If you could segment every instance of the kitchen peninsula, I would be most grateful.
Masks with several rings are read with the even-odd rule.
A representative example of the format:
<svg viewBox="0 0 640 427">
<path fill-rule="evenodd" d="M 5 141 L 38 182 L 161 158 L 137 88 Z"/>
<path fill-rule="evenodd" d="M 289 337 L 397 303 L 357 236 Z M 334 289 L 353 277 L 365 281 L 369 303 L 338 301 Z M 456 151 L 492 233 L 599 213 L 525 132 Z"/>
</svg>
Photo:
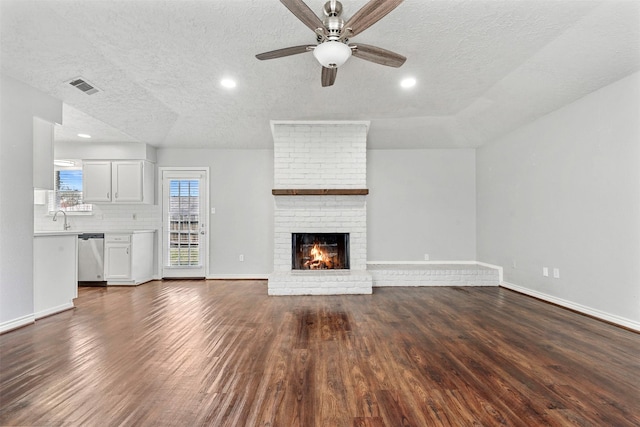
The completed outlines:
<svg viewBox="0 0 640 427">
<path fill-rule="evenodd" d="M 70 309 L 74 307 L 73 299 L 77 297 L 77 264 L 78 232 L 66 231 L 38 232 L 34 233 L 33 245 L 34 255 L 33 269 L 34 273 L 34 318 L 37 319 Z"/>
</svg>

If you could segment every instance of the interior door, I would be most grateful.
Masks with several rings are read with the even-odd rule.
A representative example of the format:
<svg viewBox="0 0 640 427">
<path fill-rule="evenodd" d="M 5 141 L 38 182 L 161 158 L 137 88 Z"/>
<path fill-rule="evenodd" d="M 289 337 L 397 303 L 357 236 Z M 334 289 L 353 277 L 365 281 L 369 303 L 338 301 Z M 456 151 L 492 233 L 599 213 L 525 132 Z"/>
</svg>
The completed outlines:
<svg viewBox="0 0 640 427">
<path fill-rule="evenodd" d="M 208 238 L 207 215 L 208 208 L 207 171 L 196 169 L 169 169 L 161 168 L 162 179 L 163 231 L 163 278 L 206 278 L 208 259 Z"/>
</svg>

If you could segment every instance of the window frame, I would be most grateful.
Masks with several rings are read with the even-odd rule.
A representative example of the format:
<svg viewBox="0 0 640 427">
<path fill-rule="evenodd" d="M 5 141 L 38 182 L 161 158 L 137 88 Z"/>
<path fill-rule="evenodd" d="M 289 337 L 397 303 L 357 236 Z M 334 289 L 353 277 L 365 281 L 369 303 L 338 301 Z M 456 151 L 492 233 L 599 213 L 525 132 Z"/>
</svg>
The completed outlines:
<svg viewBox="0 0 640 427">
<path fill-rule="evenodd" d="M 59 194 L 63 191 L 80 191 L 80 198 L 82 201 L 82 189 L 61 190 L 56 188 L 48 192 L 47 210 L 49 216 L 53 216 L 56 212 L 61 211 L 68 215 L 77 216 L 84 216 L 93 215 L 94 211 L 94 206 L 90 203 L 82 203 L 75 206 L 84 206 L 83 210 L 68 210 L 69 207 L 65 207 L 59 206 Z M 60 163 L 64 162 L 67 165 L 56 164 L 54 161 L 54 187 L 57 187 L 61 184 L 59 178 L 55 176 L 62 171 L 81 171 L 81 179 L 83 179 L 83 173 L 82 162 L 79 160 L 65 160 L 61 161 L 57 160 L 55 161 Z"/>
</svg>

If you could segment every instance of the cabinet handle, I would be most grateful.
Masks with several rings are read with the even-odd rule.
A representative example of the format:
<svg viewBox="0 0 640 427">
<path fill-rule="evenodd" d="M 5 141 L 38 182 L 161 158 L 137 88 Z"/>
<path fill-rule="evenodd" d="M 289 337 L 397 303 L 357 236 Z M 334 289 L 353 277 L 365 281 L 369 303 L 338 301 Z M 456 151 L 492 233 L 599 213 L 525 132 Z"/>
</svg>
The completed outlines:
<svg viewBox="0 0 640 427">
<path fill-rule="evenodd" d="M 116 191 L 115 196 L 116 200 L 118 198 L 118 194 Z"/>
<path fill-rule="evenodd" d="M 110 192 L 107 192 L 107 196 L 106 196 L 108 200 L 110 197 Z"/>
<path fill-rule="evenodd" d="M 129 255 L 129 248 L 126 248 L 126 254 Z"/>
</svg>

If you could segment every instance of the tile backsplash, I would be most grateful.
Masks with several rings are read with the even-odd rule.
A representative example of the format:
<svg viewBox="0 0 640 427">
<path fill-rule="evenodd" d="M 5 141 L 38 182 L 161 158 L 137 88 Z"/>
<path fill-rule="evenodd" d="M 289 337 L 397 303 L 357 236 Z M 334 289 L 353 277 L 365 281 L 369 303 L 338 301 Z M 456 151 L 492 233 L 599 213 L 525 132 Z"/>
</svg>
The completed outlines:
<svg viewBox="0 0 640 427">
<path fill-rule="evenodd" d="M 94 204 L 91 215 L 83 214 L 68 214 L 67 221 L 71 226 L 70 231 L 93 232 L 124 231 L 150 229 L 160 229 L 162 225 L 162 219 L 161 206 L 157 205 L 135 204 Z M 34 231 L 61 231 L 63 227 L 63 220 L 59 217 L 57 222 L 52 221 L 53 216 L 48 214 L 48 207 L 44 205 L 34 205 Z"/>
</svg>

